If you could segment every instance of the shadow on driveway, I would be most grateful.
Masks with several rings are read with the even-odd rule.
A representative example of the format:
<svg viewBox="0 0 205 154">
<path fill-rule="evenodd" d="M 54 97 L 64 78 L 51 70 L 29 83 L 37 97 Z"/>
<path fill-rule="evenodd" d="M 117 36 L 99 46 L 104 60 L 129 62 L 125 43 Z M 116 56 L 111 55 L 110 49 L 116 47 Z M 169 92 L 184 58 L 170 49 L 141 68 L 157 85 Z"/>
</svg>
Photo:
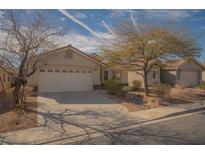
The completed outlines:
<svg viewBox="0 0 205 154">
<path fill-rule="evenodd" d="M 52 101 L 52 100 L 60 104 L 114 104 L 119 103 L 106 97 L 96 92 L 91 91 L 87 91 L 85 92 L 68 92 L 50 93 L 40 93 L 38 94 L 38 98 L 39 102 L 46 99 Z"/>
</svg>

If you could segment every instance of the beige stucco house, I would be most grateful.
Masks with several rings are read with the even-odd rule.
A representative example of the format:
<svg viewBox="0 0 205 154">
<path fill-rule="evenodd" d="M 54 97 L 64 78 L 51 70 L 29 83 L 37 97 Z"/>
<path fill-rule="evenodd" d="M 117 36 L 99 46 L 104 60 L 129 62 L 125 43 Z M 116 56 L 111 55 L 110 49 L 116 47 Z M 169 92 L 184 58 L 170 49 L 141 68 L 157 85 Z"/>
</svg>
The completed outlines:
<svg viewBox="0 0 205 154">
<path fill-rule="evenodd" d="M 155 83 L 160 83 L 160 67 L 155 67 L 151 69 L 150 70 L 148 73 L 147 76 L 148 85 L 157 84 Z M 142 87 L 144 87 L 143 77 L 137 73 L 142 73 L 142 71 L 138 70 L 136 71 L 128 71 L 128 82 L 129 86 L 133 87 L 131 86 L 133 86 L 133 81 L 136 80 L 140 80 L 142 83 Z"/>
<path fill-rule="evenodd" d="M 197 85 L 203 81 L 204 79 L 204 74 L 205 68 L 202 63 L 201 63 L 197 60 L 194 58 L 190 58 L 188 59 L 183 59 L 170 61 L 166 62 L 166 66 L 161 68 L 161 82 L 175 85 L 176 84 L 181 85 L 190 86 L 192 87 Z"/>
<path fill-rule="evenodd" d="M 38 92 L 54 92 L 77 91 L 88 91 L 99 88 L 101 87 L 105 80 L 114 79 L 119 81 L 119 83 L 126 84 L 128 83 L 127 76 L 127 69 L 123 68 L 117 68 L 112 65 L 112 66 L 102 62 L 94 57 L 88 55 L 84 53 L 72 46 L 69 45 L 43 54 L 40 57 L 44 64 L 44 65 L 39 68 L 28 80 L 28 85 L 31 86 L 38 87 Z"/>
<path fill-rule="evenodd" d="M 4 70 L 0 69 L 0 92 L 4 91 L 2 90 L 6 90 L 10 88 L 11 88 L 11 84 L 12 80 L 11 82 L 12 79 L 10 75 L 6 72 Z"/>
<path fill-rule="evenodd" d="M 51 51 L 50 51 L 40 55 L 40 59 L 45 63 L 29 78 L 28 83 L 29 86 L 38 87 L 38 92 L 54 92 L 77 91 L 90 91 L 96 89 L 101 88 L 104 82 L 111 79 L 117 80 L 121 84 L 125 84 L 131 86 L 134 80 L 139 80 L 143 82 L 143 78 L 138 74 L 134 71 L 130 71 L 126 65 L 122 65 L 116 64 L 109 62 L 104 61 L 104 59 L 96 54 L 88 55 L 72 46 L 70 45 Z M 182 84 L 188 86 L 195 86 L 205 79 L 204 74 L 205 74 L 205 70 L 203 65 L 195 59 L 192 58 L 187 60 L 171 61 L 167 62 L 165 67 L 154 67 L 149 71 L 148 76 L 148 84 L 150 85 L 161 82 L 175 85 L 176 84 Z M 140 73 L 140 70 L 136 71 Z"/>
</svg>

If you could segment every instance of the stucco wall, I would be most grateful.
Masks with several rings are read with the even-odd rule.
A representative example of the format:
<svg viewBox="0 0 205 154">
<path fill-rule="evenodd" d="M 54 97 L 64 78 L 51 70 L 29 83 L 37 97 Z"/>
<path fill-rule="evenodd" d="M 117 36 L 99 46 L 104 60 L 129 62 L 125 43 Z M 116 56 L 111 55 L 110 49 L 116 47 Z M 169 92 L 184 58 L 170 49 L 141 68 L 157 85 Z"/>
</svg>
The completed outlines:
<svg viewBox="0 0 205 154">
<path fill-rule="evenodd" d="M 2 79 L 4 88 L 5 88 L 5 90 L 11 87 L 11 76 L 9 76 L 9 82 L 8 79 L 8 74 L 2 70 L 0 70 L 0 78 Z M 0 92 L 4 91 L 3 90 L 3 88 L 1 82 L 0 83 Z M 3 81 L 3 74 L 5 74 L 5 79 L 7 80 Z"/>
<path fill-rule="evenodd" d="M 202 81 L 204 81 L 205 83 L 205 69 L 202 73 Z"/>
<path fill-rule="evenodd" d="M 117 68 L 113 66 L 113 68 L 111 65 L 110 67 L 106 67 L 102 69 L 102 82 L 106 82 L 104 80 L 104 71 L 108 71 L 108 80 L 111 80 L 112 78 L 112 71 L 119 71 L 121 75 L 121 80 L 120 78 L 119 83 L 126 84 L 128 84 L 128 70 L 125 68 Z"/>
<path fill-rule="evenodd" d="M 80 70 L 84 69 L 87 70 L 91 70 L 93 75 L 93 84 L 95 85 L 99 85 L 100 83 L 100 65 L 94 62 L 75 52 L 70 50 L 66 50 L 61 52 L 52 54 L 43 58 L 45 63 L 45 64 L 42 68 L 47 70 L 48 69 L 67 69 Z M 36 73 L 31 76 L 28 81 L 28 85 L 31 86 L 38 86 L 39 74 L 40 69 L 36 71 Z"/>
<path fill-rule="evenodd" d="M 160 83 L 160 68 L 152 68 L 149 72 L 147 76 L 148 84 L 150 85 L 156 83 Z M 135 80 L 140 80 L 142 83 L 142 87 L 144 87 L 143 77 L 135 72 L 129 71 L 128 74 L 128 80 L 129 86 L 132 86 L 132 82 Z M 157 72 L 156 73 L 156 76 L 154 80 L 153 75 L 153 71 Z M 137 71 L 140 73 L 142 73 L 142 71 Z"/>
<path fill-rule="evenodd" d="M 202 68 L 192 60 L 190 61 L 188 61 L 180 66 L 179 67 L 180 70 L 202 70 Z"/>
<path fill-rule="evenodd" d="M 177 83 L 178 84 L 183 84 L 190 85 L 194 85 L 194 86 L 200 83 L 202 79 L 202 71 L 203 71 L 201 67 L 195 62 L 192 60 L 190 61 L 188 61 L 180 66 L 179 69 L 180 70 L 176 73 L 179 73 L 179 79 L 178 77 L 176 81 Z M 184 72 L 186 72 L 186 74 L 191 74 L 189 75 L 183 75 L 185 76 L 180 75 Z M 192 83 L 188 83 L 188 81 L 192 81 L 192 80 L 196 81 Z M 194 74 L 196 75 L 193 75 Z M 197 77 L 194 77 L 195 76 Z"/>
</svg>

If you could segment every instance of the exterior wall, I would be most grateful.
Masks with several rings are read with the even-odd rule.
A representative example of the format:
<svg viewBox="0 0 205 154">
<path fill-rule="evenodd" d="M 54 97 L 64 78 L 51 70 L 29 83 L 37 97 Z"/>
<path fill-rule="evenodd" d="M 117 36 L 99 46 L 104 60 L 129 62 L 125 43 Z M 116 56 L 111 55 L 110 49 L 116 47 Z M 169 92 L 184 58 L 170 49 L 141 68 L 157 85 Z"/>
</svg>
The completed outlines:
<svg viewBox="0 0 205 154">
<path fill-rule="evenodd" d="M 151 85 L 156 83 L 160 83 L 160 68 L 152 68 L 149 72 L 147 76 L 148 84 Z M 133 86 L 132 83 L 134 80 L 140 80 L 142 83 L 142 87 L 144 87 L 144 84 L 143 77 L 135 72 L 129 71 L 128 74 L 128 80 L 129 86 Z M 156 76 L 157 77 L 153 78 L 153 74 L 154 70 L 156 72 Z M 140 73 L 142 73 L 142 71 L 137 71 Z"/>
<path fill-rule="evenodd" d="M 128 84 L 128 70 L 125 68 L 117 68 L 113 66 L 113 68 L 111 65 L 110 67 L 106 67 L 102 69 L 102 83 L 104 83 L 105 82 L 104 77 L 104 71 L 108 71 L 108 80 L 111 80 L 112 78 L 112 71 L 116 71 L 120 72 L 121 79 L 120 77 L 119 83 L 124 84 Z"/>
<path fill-rule="evenodd" d="M 177 78 L 176 83 L 179 84 L 186 84 L 188 86 L 196 86 L 198 84 L 202 81 L 202 71 L 203 71 L 201 67 L 192 60 L 190 61 L 189 61 L 181 65 L 178 69 L 177 74 Z M 180 75 L 183 73 L 189 74 L 185 76 Z M 195 82 L 193 83 L 188 83 L 188 81 L 192 81 L 195 80 Z"/>
<path fill-rule="evenodd" d="M 73 51 L 69 49 L 61 52 L 51 54 L 53 55 L 45 56 L 44 55 L 43 60 L 45 64 L 45 65 L 41 67 L 42 70 L 42 68 L 47 70 L 48 69 L 64 69 L 83 70 L 81 69 L 91 70 L 93 74 L 93 84 L 95 85 L 99 85 L 101 84 L 100 77 L 100 65 L 96 64 L 96 63 Z M 39 75 L 40 67 L 28 80 L 28 85 L 31 86 L 38 86 L 39 80 Z"/>
<path fill-rule="evenodd" d="M 8 74 L 2 70 L 0 70 L 0 78 L 2 79 L 3 85 L 5 89 L 5 90 L 11 87 L 11 80 L 12 80 L 11 76 L 8 75 L 10 74 Z M 3 90 L 3 88 L 1 82 L 0 83 L 0 92 L 4 91 Z M 5 81 L 3 81 L 3 74 L 5 74 Z M 8 79 L 9 77 L 9 81 Z"/>
<path fill-rule="evenodd" d="M 175 70 L 161 70 L 161 81 L 162 83 L 171 84 L 175 85 L 176 83 L 176 79 L 177 71 Z"/>
<path fill-rule="evenodd" d="M 202 73 L 202 81 L 204 81 L 205 83 L 205 69 Z"/>
<path fill-rule="evenodd" d="M 180 70 L 202 70 L 202 68 L 192 60 L 190 61 L 189 61 L 185 63 L 180 66 L 179 67 Z"/>
</svg>

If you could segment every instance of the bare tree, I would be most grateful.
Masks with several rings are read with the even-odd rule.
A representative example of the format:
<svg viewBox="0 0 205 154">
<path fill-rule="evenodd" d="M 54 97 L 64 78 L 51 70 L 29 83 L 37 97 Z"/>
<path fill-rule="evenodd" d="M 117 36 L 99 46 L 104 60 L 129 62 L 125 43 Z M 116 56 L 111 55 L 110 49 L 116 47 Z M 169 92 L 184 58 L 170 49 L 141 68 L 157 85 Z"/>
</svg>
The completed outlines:
<svg viewBox="0 0 205 154">
<path fill-rule="evenodd" d="M 0 23 L 0 31 L 1 35 L 0 48 L 0 56 L 1 60 L 3 60 L 5 65 L 0 65 L 3 70 L 12 76 L 14 76 L 16 81 L 13 93 L 14 99 L 14 107 L 17 109 L 23 109 L 25 105 L 24 96 L 24 90 L 27 83 L 27 79 L 37 70 L 39 66 L 43 65 L 43 61 L 40 59 L 39 55 L 43 52 L 47 51 L 56 47 L 53 40 L 58 36 L 63 34 L 65 28 L 52 26 L 48 20 L 46 15 L 42 11 L 36 10 L 5 10 L 3 14 L 3 18 Z M 9 67 L 10 71 L 7 71 L 6 67 Z"/>
<path fill-rule="evenodd" d="M 183 57 L 198 56 L 201 50 L 198 46 L 196 39 L 186 30 L 181 28 L 167 26 L 153 25 L 137 25 L 132 22 L 124 22 L 118 23 L 113 27 L 114 36 L 107 40 L 101 45 L 101 49 L 104 53 L 105 57 L 110 60 L 115 62 L 127 64 L 130 68 L 132 70 L 143 77 L 144 81 L 144 89 L 145 95 L 149 94 L 147 77 L 149 70 L 156 65 L 158 61 L 162 61 L 170 58 L 177 57 Z"/>
</svg>

